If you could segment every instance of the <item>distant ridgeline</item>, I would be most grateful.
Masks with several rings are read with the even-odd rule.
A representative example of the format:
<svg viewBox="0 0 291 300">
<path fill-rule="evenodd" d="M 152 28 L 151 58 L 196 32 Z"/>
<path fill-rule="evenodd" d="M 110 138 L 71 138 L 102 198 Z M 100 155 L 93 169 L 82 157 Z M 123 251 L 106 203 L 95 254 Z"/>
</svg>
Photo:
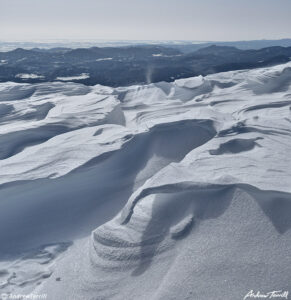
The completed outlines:
<svg viewBox="0 0 291 300">
<path fill-rule="evenodd" d="M 20 48 L 7 52 L 0 52 L 0 82 L 14 81 L 13 82 L 35 83 L 51 81 L 70 81 L 90 85 L 100 84 L 113 87 L 164 81 L 172 81 L 176 79 L 227 71 L 263 67 L 287 62 L 291 60 L 291 47 L 274 46 L 257 50 L 242 50 L 234 47 L 213 45 L 190 52 L 185 53 L 182 48 L 154 45 L 145 45 L 143 46 L 111 47 L 98 47 L 74 49 L 66 48 L 41 49 L 37 48 L 26 50 Z"/>
</svg>

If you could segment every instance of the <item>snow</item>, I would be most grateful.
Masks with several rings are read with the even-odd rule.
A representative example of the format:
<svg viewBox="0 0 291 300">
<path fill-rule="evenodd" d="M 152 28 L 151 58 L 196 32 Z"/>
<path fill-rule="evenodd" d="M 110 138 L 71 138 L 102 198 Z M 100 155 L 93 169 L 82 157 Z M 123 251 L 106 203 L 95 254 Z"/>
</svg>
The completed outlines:
<svg viewBox="0 0 291 300">
<path fill-rule="evenodd" d="M 291 218 L 291 162 L 289 158 L 291 146 L 291 63 L 266 68 L 229 72 L 165 82 L 114 88 L 97 85 L 90 87 L 75 83 L 61 82 L 34 84 L 0 83 L 0 293 L 27 294 L 47 294 L 47 299 L 59 300 L 68 299 L 243 299 L 250 290 L 266 293 L 276 290 L 290 291 L 291 257 Z"/>
<path fill-rule="evenodd" d="M 156 54 L 152 54 L 153 57 L 175 57 L 182 56 L 182 54 L 171 55 L 167 55 L 160 53 Z"/>
<path fill-rule="evenodd" d="M 109 57 L 107 58 L 101 58 L 95 60 L 97 61 L 108 61 L 114 59 Z"/>
<path fill-rule="evenodd" d="M 88 73 L 82 73 L 82 74 L 74 76 L 61 76 L 56 78 L 56 80 L 65 81 L 81 80 L 87 79 L 91 77 L 90 76 Z"/>
<path fill-rule="evenodd" d="M 32 74 L 25 73 L 21 73 L 14 76 L 17 78 L 24 79 L 40 79 L 45 77 L 40 75 L 39 75 L 31 73 Z"/>
</svg>

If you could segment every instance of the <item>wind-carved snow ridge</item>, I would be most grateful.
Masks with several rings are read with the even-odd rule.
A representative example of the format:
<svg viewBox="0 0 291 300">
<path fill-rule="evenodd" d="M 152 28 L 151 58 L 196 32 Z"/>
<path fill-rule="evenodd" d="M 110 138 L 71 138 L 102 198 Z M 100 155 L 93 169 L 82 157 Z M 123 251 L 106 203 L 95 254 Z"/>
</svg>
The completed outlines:
<svg viewBox="0 0 291 300">
<path fill-rule="evenodd" d="M 166 82 L 115 88 L 101 86 L 87 87 L 80 84 L 62 82 L 34 84 L 1 83 L 0 88 L 0 260 L 6 267 L 0 275 L 0 292 L 20 292 L 25 281 L 25 290 L 48 294 L 48 299 L 200 299 L 242 299 L 250 289 L 268 292 L 274 290 L 290 290 L 291 258 L 290 254 L 291 244 L 291 163 L 289 158 L 291 145 L 291 63 L 267 68 L 230 72 Z M 45 249 L 46 245 L 66 245 L 67 241 L 73 241 L 72 247 L 62 247 L 62 255 L 48 267 L 34 259 L 35 271 L 30 270 L 24 259 L 30 252 L 33 258 L 36 249 Z M 11 277 L 18 273 L 19 280 Z"/>
</svg>

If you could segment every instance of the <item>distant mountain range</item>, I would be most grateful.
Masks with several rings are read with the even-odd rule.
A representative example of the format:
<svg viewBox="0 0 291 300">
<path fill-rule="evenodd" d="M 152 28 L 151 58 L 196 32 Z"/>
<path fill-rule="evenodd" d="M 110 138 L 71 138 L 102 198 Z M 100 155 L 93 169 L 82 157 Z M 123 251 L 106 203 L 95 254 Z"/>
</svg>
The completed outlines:
<svg viewBox="0 0 291 300">
<path fill-rule="evenodd" d="M 272 40 L 265 40 L 267 39 L 260 40 L 238 41 L 196 41 L 174 40 L 167 41 L 167 40 L 162 41 L 152 40 L 51 40 L 29 41 L 0 41 L 0 51 L 10 51 L 19 48 L 28 49 L 39 48 L 43 49 L 60 48 L 69 48 L 73 49 L 80 48 L 103 47 L 111 47 L 134 46 L 156 45 L 179 49 L 181 51 L 187 53 L 212 45 L 225 46 L 232 46 L 242 50 L 258 49 L 276 46 L 287 47 L 291 47 L 291 39 L 285 38 L 286 39 Z"/>
<path fill-rule="evenodd" d="M 222 46 L 226 46 L 235 47 L 242 50 L 256 50 L 269 47 L 273 47 L 277 46 L 284 47 L 291 47 L 291 39 L 281 39 L 279 40 L 260 40 L 242 41 L 220 42 L 214 42 L 184 43 L 179 43 L 171 44 L 165 43 L 165 46 L 170 46 L 181 51 L 185 53 L 193 52 L 193 51 L 213 45 Z"/>
<path fill-rule="evenodd" d="M 0 52 L 0 82 L 8 81 L 33 83 L 49 81 L 69 81 L 78 82 L 88 85 L 100 84 L 110 86 L 123 86 L 162 81 L 172 81 L 176 79 L 209 74 L 231 70 L 248 69 L 273 65 L 287 62 L 291 60 L 291 47 L 274 46 L 260 49 L 244 50 L 232 46 L 224 45 L 209 45 L 203 48 L 199 47 L 195 49 L 195 45 L 170 45 L 166 46 L 154 45 L 149 45 L 114 47 L 97 47 L 72 49 L 63 47 L 44 49 L 35 48 L 28 50 L 20 48 L 6 52 Z M 236 42 L 243 46 L 244 42 Z"/>
</svg>

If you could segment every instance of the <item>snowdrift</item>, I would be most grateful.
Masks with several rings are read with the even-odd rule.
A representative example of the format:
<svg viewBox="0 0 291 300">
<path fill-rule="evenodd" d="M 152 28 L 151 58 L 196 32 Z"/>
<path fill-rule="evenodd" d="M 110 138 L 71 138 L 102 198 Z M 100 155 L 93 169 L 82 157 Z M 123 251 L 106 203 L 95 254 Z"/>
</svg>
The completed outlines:
<svg viewBox="0 0 291 300">
<path fill-rule="evenodd" d="M 179 80 L 171 83 L 163 82 L 141 86 L 111 88 L 98 85 L 91 87 L 65 82 L 34 84 L 1 83 L 0 91 L 0 293 L 26 294 L 30 293 L 47 294 L 47 299 L 122 299 L 242 299 L 250 290 L 268 292 L 275 290 L 291 291 L 291 187 L 290 183 L 291 173 L 291 63 L 268 68 L 230 72 Z"/>
</svg>

